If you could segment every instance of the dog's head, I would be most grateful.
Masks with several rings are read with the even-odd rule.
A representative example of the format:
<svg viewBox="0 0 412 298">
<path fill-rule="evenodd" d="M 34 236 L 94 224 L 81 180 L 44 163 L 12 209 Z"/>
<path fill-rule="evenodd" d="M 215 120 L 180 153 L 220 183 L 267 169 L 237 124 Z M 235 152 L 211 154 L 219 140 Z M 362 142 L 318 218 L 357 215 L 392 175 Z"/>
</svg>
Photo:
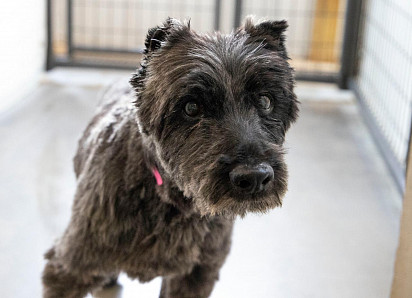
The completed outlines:
<svg viewBox="0 0 412 298">
<path fill-rule="evenodd" d="M 230 34 L 199 34 L 190 29 L 190 23 L 184 24 L 174 19 L 169 19 L 161 26 L 149 30 L 145 44 L 146 48 L 142 66 L 132 78 L 131 83 L 137 92 L 138 123 L 146 145 L 150 147 L 157 162 L 166 176 L 173 181 L 186 197 L 193 199 L 194 204 L 202 214 L 216 214 L 243 215 L 248 211 L 262 212 L 280 205 L 287 188 L 287 172 L 282 146 L 286 132 L 292 122 L 296 120 L 298 110 L 296 97 L 293 91 L 294 85 L 293 71 L 289 64 L 284 42 L 284 32 L 288 24 L 284 21 L 265 21 L 255 24 L 249 17 L 242 27 Z"/>
</svg>

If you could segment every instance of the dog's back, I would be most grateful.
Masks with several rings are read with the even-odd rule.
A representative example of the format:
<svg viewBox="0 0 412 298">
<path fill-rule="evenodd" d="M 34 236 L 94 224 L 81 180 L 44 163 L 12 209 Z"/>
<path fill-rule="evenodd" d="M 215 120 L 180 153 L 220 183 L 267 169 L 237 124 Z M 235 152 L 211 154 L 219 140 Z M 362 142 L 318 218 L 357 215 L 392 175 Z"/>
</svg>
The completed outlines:
<svg viewBox="0 0 412 298">
<path fill-rule="evenodd" d="M 113 144 L 116 138 L 119 138 L 121 133 L 125 133 L 124 125 L 137 127 L 134 118 L 136 114 L 136 109 L 132 102 L 135 100 L 133 92 L 126 80 L 122 80 L 110 85 L 103 93 L 96 112 L 79 141 L 77 152 L 74 159 L 74 168 L 77 179 L 85 167 L 88 160 L 92 159 L 96 150 L 103 150 Z"/>
</svg>

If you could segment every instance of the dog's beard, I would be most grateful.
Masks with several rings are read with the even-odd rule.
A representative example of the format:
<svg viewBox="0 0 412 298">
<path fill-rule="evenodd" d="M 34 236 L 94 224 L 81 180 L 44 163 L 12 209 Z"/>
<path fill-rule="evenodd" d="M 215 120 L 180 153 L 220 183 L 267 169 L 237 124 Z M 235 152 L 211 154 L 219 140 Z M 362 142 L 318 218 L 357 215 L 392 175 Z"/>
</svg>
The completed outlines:
<svg viewBox="0 0 412 298">
<path fill-rule="evenodd" d="M 201 151 L 199 146 L 198 150 L 190 154 L 186 155 L 184 159 L 176 159 L 168 160 L 164 159 L 160 144 L 152 141 L 154 152 L 157 160 L 173 184 L 175 184 L 185 197 L 191 199 L 195 212 L 199 213 L 203 216 L 213 216 L 218 215 L 233 218 L 237 216 L 245 216 L 247 212 L 263 213 L 282 205 L 282 200 L 287 190 L 287 180 L 288 176 L 287 167 L 284 161 L 284 152 L 282 148 L 275 144 L 267 144 L 267 148 L 264 159 L 272 166 L 274 173 L 274 179 L 265 191 L 254 194 L 246 194 L 235 190 L 229 179 L 230 166 L 221 163 L 219 160 L 221 144 L 215 143 L 210 147 Z"/>
<path fill-rule="evenodd" d="M 276 191 L 265 195 L 258 199 L 250 199 L 240 200 L 234 196 L 226 194 L 208 198 L 194 198 L 194 203 L 200 213 L 205 216 L 210 215 L 212 216 L 219 215 L 232 218 L 238 216 L 244 217 L 249 212 L 260 213 L 264 213 L 276 207 L 280 207 L 282 204 L 282 198 L 283 194 L 279 195 Z"/>
</svg>

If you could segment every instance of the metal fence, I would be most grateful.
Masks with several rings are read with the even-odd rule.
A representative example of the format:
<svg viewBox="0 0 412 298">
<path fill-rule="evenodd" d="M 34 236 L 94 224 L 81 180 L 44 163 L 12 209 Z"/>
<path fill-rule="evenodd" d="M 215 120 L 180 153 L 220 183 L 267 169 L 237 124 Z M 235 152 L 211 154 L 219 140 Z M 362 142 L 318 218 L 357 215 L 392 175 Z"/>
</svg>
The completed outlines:
<svg viewBox="0 0 412 298">
<path fill-rule="evenodd" d="M 401 0 L 375 0 L 373 1 L 364 1 L 361 11 L 361 23 L 362 33 L 357 52 L 358 64 L 351 85 L 357 94 L 366 120 L 386 159 L 401 189 L 404 190 L 406 165 L 408 154 L 411 131 L 412 97 L 412 2 Z"/>
<path fill-rule="evenodd" d="M 219 27 L 220 13 L 220 0 L 204 0 L 195 2 L 186 0 L 177 1 L 155 0 L 157 1 L 143 0 L 48 0 L 48 23 L 49 37 L 48 68 L 56 66 L 85 66 L 123 68 L 133 69 L 138 65 L 147 29 L 163 22 L 169 16 L 184 19 L 192 15 L 192 24 L 200 30 L 209 31 Z"/>
<path fill-rule="evenodd" d="M 227 1 L 215 0 L 200 0 L 196 1 L 180 0 L 48 0 L 49 22 L 49 36 L 48 69 L 58 65 L 73 66 L 85 66 L 127 68 L 133 69 L 138 63 L 147 29 L 160 23 L 169 16 L 184 19 L 190 17 L 192 26 L 198 31 L 210 31 L 217 30 L 228 32 L 239 25 L 246 15 L 254 15 L 258 18 L 263 17 L 274 19 L 287 19 L 291 25 L 287 33 L 289 53 L 297 73 L 298 78 L 333 82 L 337 81 L 340 73 L 342 41 L 346 0 L 279 0 L 275 1 L 259 0 L 231 0 Z"/>
</svg>

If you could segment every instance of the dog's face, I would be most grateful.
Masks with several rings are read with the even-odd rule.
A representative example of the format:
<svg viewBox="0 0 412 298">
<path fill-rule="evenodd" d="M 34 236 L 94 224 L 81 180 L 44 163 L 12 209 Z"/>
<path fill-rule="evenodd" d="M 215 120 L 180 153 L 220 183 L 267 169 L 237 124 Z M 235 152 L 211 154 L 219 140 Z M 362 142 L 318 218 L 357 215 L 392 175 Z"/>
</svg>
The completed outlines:
<svg viewBox="0 0 412 298">
<path fill-rule="evenodd" d="M 189 26 L 169 18 L 163 26 L 151 29 L 146 40 L 146 55 L 141 68 L 131 81 L 137 92 L 138 121 L 146 145 L 152 148 L 156 159 L 167 177 L 173 180 L 186 197 L 192 198 L 195 205 L 202 214 L 216 214 L 243 215 L 248 211 L 262 212 L 280 205 L 287 188 L 287 169 L 284 161 L 282 146 L 287 129 L 297 116 L 297 101 L 293 89 L 294 80 L 292 70 L 287 61 L 283 33 L 287 26 L 285 22 L 263 22 L 255 25 L 249 18 L 243 27 L 228 35 L 219 34 L 203 35 L 193 32 Z"/>
</svg>

